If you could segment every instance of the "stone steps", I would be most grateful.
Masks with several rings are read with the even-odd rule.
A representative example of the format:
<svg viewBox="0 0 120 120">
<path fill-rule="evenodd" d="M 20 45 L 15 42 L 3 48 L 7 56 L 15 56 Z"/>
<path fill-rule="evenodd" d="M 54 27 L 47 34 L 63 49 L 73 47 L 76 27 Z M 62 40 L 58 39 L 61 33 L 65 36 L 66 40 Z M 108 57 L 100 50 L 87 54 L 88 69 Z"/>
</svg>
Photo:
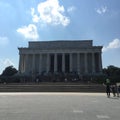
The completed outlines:
<svg viewBox="0 0 120 120">
<path fill-rule="evenodd" d="M 43 84 L 4 84 L 6 85 L 1 84 L 0 87 L 0 92 L 105 92 L 105 87 L 101 85 L 95 85 L 94 83 L 94 85 L 76 84 L 53 84 L 55 83 L 51 84 L 52 83 L 48 84 L 50 83 L 46 84 L 42 83 Z"/>
</svg>

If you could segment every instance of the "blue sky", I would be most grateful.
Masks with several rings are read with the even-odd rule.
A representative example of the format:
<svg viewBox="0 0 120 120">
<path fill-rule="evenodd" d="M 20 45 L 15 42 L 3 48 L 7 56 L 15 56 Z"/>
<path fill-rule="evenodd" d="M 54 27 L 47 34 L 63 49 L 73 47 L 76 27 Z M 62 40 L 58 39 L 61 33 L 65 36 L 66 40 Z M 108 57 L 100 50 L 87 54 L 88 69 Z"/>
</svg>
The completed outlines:
<svg viewBox="0 0 120 120">
<path fill-rule="evenodd" d="M 12 65 L 17 69 L 18 69 L 19 58 L 19 54 L 18 47 L 28 47 L 28 41 L 37 41 L 60 40 L 93 40 L 93 45 L 98 46 L 103 46 L 102 55 L 103 64 L 103 68 L 112 65 L 120 67 L 120 0 L 0 0 L 0 74 L 7 66 Z"/>
</svg>

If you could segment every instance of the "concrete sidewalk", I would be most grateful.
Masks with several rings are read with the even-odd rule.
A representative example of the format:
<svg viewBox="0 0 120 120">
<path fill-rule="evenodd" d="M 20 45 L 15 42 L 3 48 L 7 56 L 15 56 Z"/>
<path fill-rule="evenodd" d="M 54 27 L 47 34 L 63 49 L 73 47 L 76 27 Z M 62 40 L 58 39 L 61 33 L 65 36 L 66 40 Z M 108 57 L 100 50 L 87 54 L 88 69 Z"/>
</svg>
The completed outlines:
<svg viewBox="0 0 120 120">
<path fill-rule="evenodd" d="M 30 93 L 25 92 L 27 93 L 0 93 L 0 120 L 101 120 L 119 120 L 120 118 L 120 98 L 114 97 L 107 98 L 105 93 L 70 93 L 65 92 L 65 93 L 58 92 L 50 93 L 52 92 L 46 93 L 43 92 L 39 93 L 32 93 L 28 92 Z"/>
</svg>

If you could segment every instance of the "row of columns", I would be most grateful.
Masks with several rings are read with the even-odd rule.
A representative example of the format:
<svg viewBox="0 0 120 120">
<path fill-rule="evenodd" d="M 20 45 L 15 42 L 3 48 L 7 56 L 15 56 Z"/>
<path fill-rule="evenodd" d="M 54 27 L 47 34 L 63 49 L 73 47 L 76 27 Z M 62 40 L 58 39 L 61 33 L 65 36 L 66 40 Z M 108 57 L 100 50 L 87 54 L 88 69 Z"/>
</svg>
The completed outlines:
<svg viewBox="0 0 120 120">
<path fill-rule="evenodd" d="M 27 58 L 29 57 L 29 54 L 20 54 L 19 65 L 19 70 L 22 72 L 29 72 L 29 67 L 28 69 L 29 64 L 28 60 L 29 62 L 31 59 Z M 100 72 L 102 69 L 101 53 L 97 53 L 98 57 L 97 55 L 98 59 L 97 57 L 98 61 L 96 63 L 95 58 L 95 53 L 91 53 L 92 57 L 91 55 L 92 59 L 92 73 L 95 73 L 96 71 L 96 69 Z M 77 53 L 77 67 L 76 72 L 77 70 L 78 74 L 81 74 L 82 70 L 81 72 L 82 69 L 81 68 L 81 58 L 80 53 Z M 87 73 L 88 73 L 88 58 L 87 53 L 84 53 L 84 72 Z M 46 72 L 49 72 L 50 68 L 50 53 L 46 53 L 46 66 Z M 73 70 L 73 57 L 72 53 L 69 53 L 69 71 L 72 72 Z M 42 54 L 36 54 L 39 55 L 39 60 L 38 62 L 39 68 L 38 72 L 41 73 L 42 71 L 42 66 L 43 64 L 41 63 L 45 62 L 45 61 L 42 61 Z M 35 64 L 36 60 L 35 55 L 34 53 L 32 56 L 32 62 L 30 63 L 33 65 L 30 65 L 31 67 L 32 72 L 34 72 L 36 68 L 35 69 L 36 64 L 35 66 L 36 62 Z M 61 53 L 62 57 L 62 72 L 65 72 L 65 55 L 66 55 L 65 53 Z M 57 72 L 57 53 L 54 53 L 54 72 Z M 99 67 L 97 68 L 96 67 L 96 64 L 99 64 L 97 65 Z"/>
</svg>

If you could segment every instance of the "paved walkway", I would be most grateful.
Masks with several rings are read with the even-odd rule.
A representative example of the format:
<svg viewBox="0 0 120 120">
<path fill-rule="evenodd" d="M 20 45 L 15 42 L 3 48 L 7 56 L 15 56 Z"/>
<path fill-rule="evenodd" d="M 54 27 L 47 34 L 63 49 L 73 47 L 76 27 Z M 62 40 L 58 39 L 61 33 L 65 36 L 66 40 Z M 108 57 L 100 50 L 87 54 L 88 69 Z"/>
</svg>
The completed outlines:
<svg viewBox="0 0 120 120">
<path fill-rule="evenodd" d="M 0 120 L 120 120 L 120 98 L 115 97 L 107 98 L 105 93 L 57 93 L 59 92 L 53 93 L 41 93 L 37 92 L 39 93 L 0 93 Z"/>
</svg>

